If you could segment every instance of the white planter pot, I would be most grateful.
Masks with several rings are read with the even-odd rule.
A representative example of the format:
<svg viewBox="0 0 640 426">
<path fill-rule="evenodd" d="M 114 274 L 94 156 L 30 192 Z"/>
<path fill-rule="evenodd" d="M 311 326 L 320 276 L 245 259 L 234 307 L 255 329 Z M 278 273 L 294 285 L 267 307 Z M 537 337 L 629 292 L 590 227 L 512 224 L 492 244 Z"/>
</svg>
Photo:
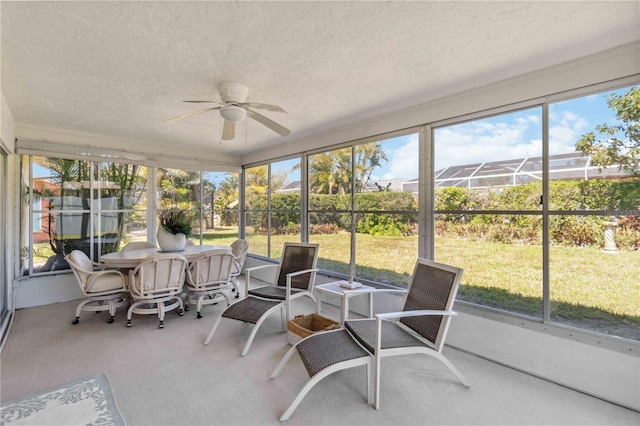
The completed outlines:
<svg viewBox="0 0 640 426">
<path fill-rule="evenodd" d="M 186 241 L 186 237 L 183 233 L 176 234 L 172 234 L 168 232 L 160 225 L 157 232 L 157 239 L 158 245 L 163 252 L 171 252 L 182 251 L 185 249 Z"/>
</svg>

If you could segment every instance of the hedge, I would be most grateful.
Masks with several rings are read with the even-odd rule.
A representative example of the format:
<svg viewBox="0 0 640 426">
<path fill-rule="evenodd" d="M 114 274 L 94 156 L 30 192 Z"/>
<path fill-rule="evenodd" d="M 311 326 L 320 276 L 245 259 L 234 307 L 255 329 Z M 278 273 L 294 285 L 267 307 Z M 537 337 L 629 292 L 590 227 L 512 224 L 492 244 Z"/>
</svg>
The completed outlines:
<svg viewBox="0 0 640 426">
<path fill-rule="evenodd" d="M 369 192 L 371 193 L 356 193 L 356 210 L 375 211 L 415 211 L 415 214 L 364 213 L 357 216 L 356 230 L 360 233 L 365 233 L 373 235 L 409 235 L 417 233 L 417 204 L 412 194 L 405 192 Z M 349 232 L 351 228 L 351 200 L 350 195 L 338 195 L 310 194 L 309 202 L 310 206 L 309 221 L 312 230 L 326 229 L 330 233 L 342 230 Z M 277 234 L 292 233 L 299 227 L 300 194 L 271 194 L 271 226 L 272 232 Z M 250 216 L 250 222 L 257 233 L 264 233 L 267 229 L 267 212 L 254 211 Z M 267 195 L 260 195 L 253 200 L 252 209 L 267 209 Z M 322 225 L 333 225 L 327 229 Z"/>
<path fill-rule="evenodd" d="M 436 235 L 442 235 L 450 231 L 464 238 L 512 243 L 541 244 L 541 215 L 445 213 L 452 210 L 532 210 L 538 210 L 542 189 L 540 181 L 528 184 L 491 189 L 472 189 L 453 187 L 437 188 L 435 192 L 435 209 L 440 212 L 436 217 Z M 611 211 L 630 210 L 634 213 L 640 209 L 640 181 L 634 180 L 620 181 L 602 180 L 580 181 L 564 181 L 558 180 L 549 182 L 550 192 L 549 208 L 553 210 L 582 210 Z M 380 191 L 376 192 L 357 193 L 355 199 L 357 211 L 368 211 L 356 215 L 356 232 L 374 235 L 387 235 L 391 236 L 412 235 L 417 234 L 417 202 L 412 194 L 399 191 Z M 551 243 L 575 246 L 604 245 L 603 226 L 604 218 L 600 215 L 551 215 L 549 226 Z M 341 230 L 349 232 L 351 228 L 351 194 L 341 195 L 309 194 L 309 219 L 311 233 L 333 233 Z M 271 232 L 275 234 L 294 234 L 300 232 L 300 194 L 277 194 L 271 194 Z M 640 249 L 640 217 L 634 214 L 619 217 L 619 223 L 616 229 L 616 240 L 618 247 L 634 250 Z M 250 223 L 257 233 L 266 233 L 268 215 L 266 211 L 251 211 Z M 259 195 L 252 200 L 250 210 L 267 210 L 267 195 Z M 416 213 L 373 213 L 377 211 L 385 212 L 402 211 Z"/>
</svg>

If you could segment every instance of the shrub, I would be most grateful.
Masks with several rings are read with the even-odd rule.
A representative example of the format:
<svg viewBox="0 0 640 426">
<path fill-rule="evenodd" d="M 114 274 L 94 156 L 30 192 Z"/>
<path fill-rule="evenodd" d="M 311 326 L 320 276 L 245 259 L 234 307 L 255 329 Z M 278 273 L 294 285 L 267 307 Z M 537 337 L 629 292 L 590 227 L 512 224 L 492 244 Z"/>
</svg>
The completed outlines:
<svg viewBox="0 0 640 426">
<path fill-rule="evenodd" d="M 592 244 L 602 245 L 604 242 L 602 223 L 602 218 L 598 216 L 552 216 L 550 220 L 549 229 L 550 238 L 553 242 L 568 245 L 581 246 L 594 245 Z"/>
<path fill-rule="evenodd" d="M 327 223 L 325 224 L 314 224 L 310 225 L 309 229 L 309 233 L 312 234 L 336 234 L 341 230 L 334 224 Z"/>
</svg>

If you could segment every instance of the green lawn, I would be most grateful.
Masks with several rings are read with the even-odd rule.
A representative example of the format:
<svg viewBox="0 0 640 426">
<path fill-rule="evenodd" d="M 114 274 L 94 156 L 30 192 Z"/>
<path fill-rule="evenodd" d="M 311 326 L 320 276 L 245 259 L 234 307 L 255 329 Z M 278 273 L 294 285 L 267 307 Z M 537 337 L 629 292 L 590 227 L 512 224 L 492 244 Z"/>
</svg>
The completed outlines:
<svg viewBox="0 0 640 426">
<path fill-rule="evenodd" d="M 550 253 L 550 274 L 552 318 L 557 321 L 607 332 L 614 328 L 625 337 L 640 339 L 640 252 L 622 251 L 613 254 L 594 248 L 552 246 Z M 436 238 L 436 260 L 463 268 L 464 272 L 458 298 L 464 300 L 537 317 L 542 317 L 542 246 L 473 241 L 451 236 Z M 357 234 L 357 276 L 400 285 L 407 283 L 414 265 L 418 242 L 417 237 L 394 237 Z M 348 274 L 349 234 L 311 235 L 310 240 L 320 244 L 319 267 Z M 206 234 L 205 243 L 230 244 L 236 237 L 223 228 Z M 272 257 L 278 258 L 284 241 L 300 241 L 297 235 L 276 235 L 271 237 Z M 250 252 L 266 254 L 267 237 L 249 234 Z"/>
</svg>

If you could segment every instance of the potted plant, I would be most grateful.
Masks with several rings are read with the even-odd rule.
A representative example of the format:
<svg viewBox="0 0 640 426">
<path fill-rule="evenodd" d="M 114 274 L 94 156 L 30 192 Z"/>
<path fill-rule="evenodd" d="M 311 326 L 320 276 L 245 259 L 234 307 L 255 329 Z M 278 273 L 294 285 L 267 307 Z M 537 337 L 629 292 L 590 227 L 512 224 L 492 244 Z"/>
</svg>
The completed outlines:
<svg viewBox="0 0 640 426">
<path fill-rule="evenodd" d="M 191 236 L 192 228 L 192 223 L 190 215 L 184 210 L 176 206 L 172 206 L 158 210 L 159 224 L 157 238 L 158 244 L 162 251 L 167 252 L 184 251 L 187 238 Z"/>
</svg>

